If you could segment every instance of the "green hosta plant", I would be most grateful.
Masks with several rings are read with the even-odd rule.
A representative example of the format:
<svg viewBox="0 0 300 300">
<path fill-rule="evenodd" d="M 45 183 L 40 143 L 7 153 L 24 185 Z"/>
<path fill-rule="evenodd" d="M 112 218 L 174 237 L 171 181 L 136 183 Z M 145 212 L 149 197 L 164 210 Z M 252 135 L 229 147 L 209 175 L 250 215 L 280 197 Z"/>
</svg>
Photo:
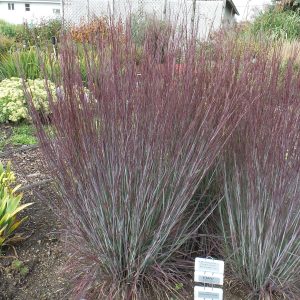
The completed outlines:
<svg viewBox="0 0 300 300">
<path fill-rule="evenodd" d="M 0 123 L 8 121 L 17 122 L 23 120 L 30 120 L 26 99 L 24 93 L 22 81 L 20 78 L 9 78 L 11 79 L 6 79 L 0 82 Z M 36 109 L 41 112 L 47 114 L 48 110 L 47 92 L 45 88 L 45 81 L 41 79 L 34 80 L 27 80 L 28 91 L 31 93 L 33 102 Z M 49 86 L 54 94 L 55 89 L 55 85 L 51 82 Z"/>
<path fill-rule="evenodd" d="M 20 212 L 33 203 L 21 204 L 22 194 L 17 192 L 20 186 L 12 187 L 15 182 L 15 174 L 11 171 L 9 162 L 5 168 L 0 162 L 0 251 L 3 246 L 13 243 L 23 237 L 19 234 L 18 236 L 15 232 L 19 227 L 28 217 L 25 217 L 18 221 L 17 214 Z"/>
</svg>

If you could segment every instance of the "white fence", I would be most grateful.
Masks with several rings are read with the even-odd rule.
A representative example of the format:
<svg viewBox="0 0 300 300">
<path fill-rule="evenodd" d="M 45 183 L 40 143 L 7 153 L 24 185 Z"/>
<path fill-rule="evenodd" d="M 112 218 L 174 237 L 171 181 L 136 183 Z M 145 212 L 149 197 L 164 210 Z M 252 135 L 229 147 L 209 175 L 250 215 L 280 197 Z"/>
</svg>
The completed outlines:
<svg viewBox="0 0 300 300">
<path fill-rule="evenodd" d="M 189 28 L 194 21 L 198 24 L 199 30 L 199 34 L 202 36 L 206 36 L 209 31 L 219 28 L 222 23 L 222 19 L 224 15 L 225 1 L 221 0 L 207 1 L 185 0 L 131 0 L 126 1 L 122 0 L 63 0 L 62 8 L 63 20 L 66 25 L 78 24 L 83 22 L 87 22 L 97 16 L 105 15 L 108 16 L 113 15 L 115 19 L 121 18 L 124 20 L 130 13 L 140 15 L 150 14 L 162 19 L 167 19 L 175 23 L 186 24 Z"/>
</svg>

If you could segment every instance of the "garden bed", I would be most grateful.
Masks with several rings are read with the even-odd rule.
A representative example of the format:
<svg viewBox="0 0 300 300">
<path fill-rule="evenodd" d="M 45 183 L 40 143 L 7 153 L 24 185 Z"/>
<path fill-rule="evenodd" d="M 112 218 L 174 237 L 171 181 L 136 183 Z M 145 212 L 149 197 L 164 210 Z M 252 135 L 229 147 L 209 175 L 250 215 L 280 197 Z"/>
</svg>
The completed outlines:
<svg viewBox="0 0 300 300">
<path fill-rule="evenodd" d="M 13 258 L 1 258 L 0 288 L 0 299 L 18 299 L 23 300 L 30 299 L 62 299 L 64 292 L 64 282 L 62 274 L 59 273 L 63 264 L 67 259 L 66 255 L 59 240 L 59 231 L 60 227 L 53 212 L 49 207 L 49 203 L 53 204 L 57 204 L 58 199 L 52 188 L 51 183 L 33 188 L 24 192 L 24 202 L 35 202 L 32 206 L 27 209 L 26 214 L 31 217 L 23 225 L 21 230 L 28 238 L 16 245 L 17 259 Z M 16 174 L 18 182 L 25 186 L 33 185 L 37 182 L 44 181 L 49 177 L 39 150 L 36 149 L 21 151 L 15 151 L 5 158 L 0 158 L 5 162 L 9 160 L 13 163 L 13 169 Z M 13 261 L 19 260 L 28 271 L 23 274 L 19 269 L 15 267 Z M 13 250 L 11 249 L 5 254 L 10 255 L 14 255 Z"/>
<path fill-rule="evenodd" d="M 141 300 L 193 300 L 193 262 L 196 256 L 217 258 L 225 261 L 224 300 L 267 299 L 298 299 L 300 292 L 300 243 L 300 214 L 299 97 L 299 62 L 296 56 L 298 45 L 285 56 L 285 45 L 277 39 L 282 36 L 292 40 L 298 36 L 293 30 L 286 33 L 286 24 L 299 22 L 295 13 L 286 13 L 280 8 L 261 15 L 251 26 L 244 25 L 238 30 L 215 33 L 204 43 L 186 37 L 186 26 L 173 28 L 156 20 L 143 24 L 92 23 L 72 30 L 70 35 L 62 36 L 55 59 L 49 51 L 49 29 L 41 39 L 38 49 L 34 46 L 37 40 L 29 37 L 24 49 L 16 27 L 14 36 L 5 36 L 0 24 L 0 34 L 6 38 L 5 55 L 1 56 L 0 81 L 0 299 Z M 267 20 L 273 13 L 276 21 L 287 20 L 276 32 Z M 44 147 L 42 156 L 36 137 L 37 132 Z M 52 177 L 54 169 L 58 179 L 55 183 Z M 20 233 L 27 238 L 17 240 Z M 264 34 L 257 34 L 263 26 Z M 143 34 L 137 40 L 139 29 Z M 31 125 L 33 119 L 38 128 Z"/>
<path fill-rule="evenodd" d="M 60 225 L 54 213 L 48 204 L 55 205 L 59 204 L 59 200 L 53 189 L 50 179 L 49 172 L 46 167 L 41 153 L 37 146 L 29 147 L 25 145 L 16 146 L 9 144 L 2 150 L 1 161 L 5 163 L 8 161 L 12 161 L 12 168 L 16 175 L 18 183 L 25 187 L 24 194 L 24 202 L 35 202 L 25 211 L 29 218 L 23 225 L 21 231 L 28 237 L 19 243 L 15 248 L 17 255 L 16 259 L 12 257 L 8 258 L 2 257 L 0 263 L 1 268 L 0 275 L 0 300 L 30 300 L 35 299 L 44 300 L 70 299 L 66 295 L 66 280 L 63 274 L 63 267 L 68 258 L 66 253 L 60 240 Z M 1 137 L 6 136 L 6 140 L 11 136 L 13 129 L 10 125 L 0 126 Z M 19 261 L 29 271 L 22 274 L 21 269 L 15 267 L 13 263 Z M 224 300 L 237 300 L 243 298 L 235 298 L 227 293 Z M 13 249 L 8 249 L 6 256 L 15 256 Z"/>
</svg>

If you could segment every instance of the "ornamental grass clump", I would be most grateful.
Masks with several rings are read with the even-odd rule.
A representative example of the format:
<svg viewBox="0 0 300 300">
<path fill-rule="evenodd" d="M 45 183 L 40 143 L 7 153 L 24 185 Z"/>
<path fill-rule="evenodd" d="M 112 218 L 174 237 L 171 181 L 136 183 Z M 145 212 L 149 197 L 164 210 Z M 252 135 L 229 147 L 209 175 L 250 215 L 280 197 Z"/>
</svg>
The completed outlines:
<svg viewBox="0 0 300 300">
<path fill-rule="evenodd" d="M 224 169 L 224 187 L 225 201 L 221 207 L 221 214 L 223 223 L 224 245 L 224 252 L 228 269 L 228 277 L 246 292 L 247 299 L 299 299 L 300 295 L 300 143 L 300 103 L 299 98 L 300 88 L 299 84 L 300 73 L 293 68 L 294 61 L 290 60 L 287 66 L 282 67 L 275 54 L 270 62 L 271 68 L 268 75 L 264 77 L 260 86 L 264 91 L 260 100 L 253 105 L 239 127 L 232 142 L 228 146 L 228 153 Z"/>
<path fill-rule="evenodd" d="M 58 80 L 60 87 L 57 97 L 57 102 L 53 101 L 54 95 L 48 90 L 49 104 L 51 112 L 52 134 L 45 131 L 36 110 L 32 111 L 42 149 L 53 171 L 62 200 L 58 212 L 65 229 L 67 248 L 71 253 L 68 269 L 73 285 L 73 299 L 163 299 L 175 293 L 179 299 L 186 299 L 191 290 L 193 264 L 187 242 L 197 234 L 197 230 L 210 214 L 217 201 L 213 201 L 204 206 L 202 200 L 192 201 L 199 185 L 213 167 L 220 152 L 246 110 L 263 91 L 252 87 L 261 83 L 260 76 L 270 74 L 263 64 L 253 65 L 252 54 L 245 51 L 237 56 L 233 56 L 234 41 L 219 40 L 212 51 L 178 34 L 173 34 L 168 28 L 168 34 L 162 31 L 153 36 L 149 30 L 145 40 L 142 58 L 137 66 L 135 62 L 135 47 L 131 39 L 130 28 L 126 28 L 126 36 L 111 24 L 107 40 L 96 40 L 90 45 L 85 45 L 85 60 L 87 72 L 86 84 L 82 82 L 78 53 L 75 45 L 66 37 L 59 54 L 61 70 Z M 269 59 L 262 54 L 261 61 Z M 178 284 L 184 287 L 178 292 Z"/>
</svg>

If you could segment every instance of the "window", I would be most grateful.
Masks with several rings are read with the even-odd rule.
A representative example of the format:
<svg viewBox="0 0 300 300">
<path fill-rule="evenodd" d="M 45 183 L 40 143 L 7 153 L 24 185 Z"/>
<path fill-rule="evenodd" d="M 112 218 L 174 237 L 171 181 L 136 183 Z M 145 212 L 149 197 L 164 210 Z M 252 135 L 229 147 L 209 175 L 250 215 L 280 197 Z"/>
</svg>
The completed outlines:
<svg viewBox="0 0 300 300">
<path fill-rule="evenodd" d="M 8 10 L 14 10 L 14 3 L 8 3 Z"/>
<path fill-rule="evenodd" d="M 25 11 L 30 11 L 30 4 L 25 4 Z"/>
</svg>

